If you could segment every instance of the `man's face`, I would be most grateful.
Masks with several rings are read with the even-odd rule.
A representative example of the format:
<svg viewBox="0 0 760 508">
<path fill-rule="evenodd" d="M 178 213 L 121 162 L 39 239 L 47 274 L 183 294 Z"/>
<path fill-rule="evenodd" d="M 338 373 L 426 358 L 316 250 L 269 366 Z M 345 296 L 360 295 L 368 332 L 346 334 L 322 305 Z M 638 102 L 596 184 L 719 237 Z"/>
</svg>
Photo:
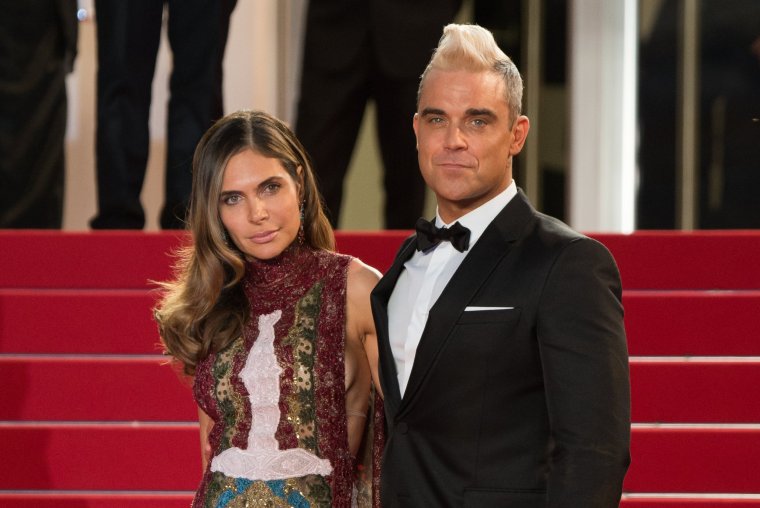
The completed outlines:
<svg viewBox="0 0 760 508">
<path fill-rule="evenodd" d="M 512 179 L 512 156 L 520 152 L 530 126 L 527 117 L 521 116 L 511 126 L 504 79 L 493 72 L 449 71 L 433 69 L 426 76 L 414 121 L 414 128 L 417 139 L 419 164 L 424 179 L 436 195 L 441 218 L 448 223 L 473 210 L 506 189 Z"/>
</svg>

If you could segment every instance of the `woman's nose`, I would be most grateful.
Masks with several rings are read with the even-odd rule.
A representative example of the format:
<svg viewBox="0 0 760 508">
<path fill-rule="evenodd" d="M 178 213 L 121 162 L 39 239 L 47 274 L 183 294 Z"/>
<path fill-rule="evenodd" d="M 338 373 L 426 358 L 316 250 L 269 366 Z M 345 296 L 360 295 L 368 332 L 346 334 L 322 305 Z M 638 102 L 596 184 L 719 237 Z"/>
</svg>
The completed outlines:
<svg viewBox="0 0 760 508">
<path fill-rule="evenodd" d="M 268 218 L 268 213 L 265 204 L 261 199 L 255 199 L 250 202 L 249 211 L 249 220 L 252 222 L 257 223 Z"/>
</svg>

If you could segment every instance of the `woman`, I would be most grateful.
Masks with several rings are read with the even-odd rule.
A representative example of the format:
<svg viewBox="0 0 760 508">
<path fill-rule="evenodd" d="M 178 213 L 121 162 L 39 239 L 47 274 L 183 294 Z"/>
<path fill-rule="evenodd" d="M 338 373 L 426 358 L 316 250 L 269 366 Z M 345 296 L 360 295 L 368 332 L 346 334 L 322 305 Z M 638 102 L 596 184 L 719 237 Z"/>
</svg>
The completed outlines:
<svg viewBox="0 0 760 508">
<path fill-rule="evenodd" d="M 243 110 L 220 119 L 202 138 L 195 153 L 192 195 L 188 219 L 194 243 L 180 254 L 176 281 L 163 284 L 165 292 L 155 311 L 166 352 L 182 364 L 186 373 L 194 376 L 194 396 L 198 402 L 204 475 L 192 505 L 196 507 L 278 506 L 339 507 L 376 502 L 376 488 L 371 497 L 369 484 L 377 484 L 377 466 L 373 475 L 360 467 L 356 458 L 361 448 L 369 449 L 374 467 L 379 465 L 379 449 L 363 444 L 373 381 L 377 384 L 377 345 L 368 296 L 378 279 L 378 273 L 356 259 L 334 253 L 334 235 L 323 212 L 310 163 L 304 149 L 286 125 L 266 113 Z M 383 417 L 378 398 L 372 419 Z M 376 441 L 382 441 L 381 423 L 374 426 Z M 363 470 L 364 481 L 355 482 L 357 470 Z"/>
</svg>

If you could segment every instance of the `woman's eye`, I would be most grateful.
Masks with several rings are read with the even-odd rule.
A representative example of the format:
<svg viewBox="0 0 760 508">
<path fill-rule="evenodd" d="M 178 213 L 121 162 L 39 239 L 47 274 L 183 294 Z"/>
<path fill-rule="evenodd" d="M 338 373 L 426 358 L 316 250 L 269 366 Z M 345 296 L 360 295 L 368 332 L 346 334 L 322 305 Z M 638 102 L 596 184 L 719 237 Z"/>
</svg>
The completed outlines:
<svg viewBox="0 0 760 508">
<path fill-rule="evenodd" d="M 241 199 L 239 195 L 227 195 L 222 200 L 225 205 L 230 205 L 230 206 L 238 203 Z"/>
<path fill-rule="evenodd" d="M 281 185 L 278 183 L 273 182 L 266 185 L 263 189 L 265 193 L 274 193 L 278 191 L 280 189 Z"/>
</svg>

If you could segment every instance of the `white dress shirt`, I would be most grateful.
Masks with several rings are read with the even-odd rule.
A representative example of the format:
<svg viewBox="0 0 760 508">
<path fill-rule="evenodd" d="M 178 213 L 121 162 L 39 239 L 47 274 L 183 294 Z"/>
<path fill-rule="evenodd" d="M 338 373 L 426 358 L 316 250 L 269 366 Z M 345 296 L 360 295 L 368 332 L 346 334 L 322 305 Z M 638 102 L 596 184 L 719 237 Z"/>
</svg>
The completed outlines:
<svg viewBox="0 0 760 508">
<path fill-rule="evenodd" d="M 389 339 L 397 370 L 400 392 L 403 397 L 410 376 L 416 353 L 430 310 L 466 256 L 492 221 L 517 193 L 516 185 L 514 180 L 504 191 L 474 210 L 456 220 L 470 230 L 469 249 L 460 253 L 446 240 L 427 252 L 416 251 L 405 264 L 392 293 L 388 305 Z M 435 222 L 437 227 L 449 227 L 453 224 L 444 224 L 437 211 Z"/>
</svg>

